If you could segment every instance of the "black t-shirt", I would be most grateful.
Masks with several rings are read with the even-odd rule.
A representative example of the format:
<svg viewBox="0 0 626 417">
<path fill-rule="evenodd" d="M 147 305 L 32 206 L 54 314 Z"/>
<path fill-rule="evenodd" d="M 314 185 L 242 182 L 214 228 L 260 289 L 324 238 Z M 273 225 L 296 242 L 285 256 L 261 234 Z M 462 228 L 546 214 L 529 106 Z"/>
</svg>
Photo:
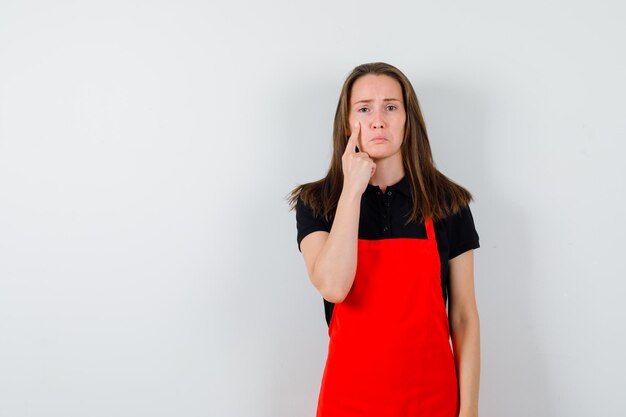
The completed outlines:
<svg viewBox="0 0 626 417">
<path fill-rule="evenodd" d="M 424 222 L 413 222 L 405 226 L 406 215 L 412 209 L 412 200 L 409 180 L 406 175 L 397 183 L 387 187 L 384 194 L 378 186 L 368 184 L 362 196 L 359 224 L 358 239 L 414 238 L 423 239 L 427 238 Z M 479 248 L 479 237 L 475 227 L 470 208 L 466 206 L 459 212 L 440 221 L 434 222 L 435 232 L 441 265 L 441 279 L 442 295 L 445 305 L 447 302 L 449 269 L 448 264 L 449 260 L 471 249 Z M 299 251 L 302 239 L 307 235 L 315 231 L 325 231 L 330 232 L 332 223 L 324 220 L 322 216 L 314 217 L 311 209 L 303 204 L 302 200 L 298 199 L 296 205 L 297 242 Z M 329 326 L 334 304 L 324 299 L 325 319 Z"/>
</svg>

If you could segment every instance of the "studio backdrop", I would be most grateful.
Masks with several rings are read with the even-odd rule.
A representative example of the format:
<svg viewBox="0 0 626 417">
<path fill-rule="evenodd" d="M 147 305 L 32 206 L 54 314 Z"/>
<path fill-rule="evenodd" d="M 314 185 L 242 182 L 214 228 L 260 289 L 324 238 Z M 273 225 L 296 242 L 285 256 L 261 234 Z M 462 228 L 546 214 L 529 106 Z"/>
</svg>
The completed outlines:
<svg viewBox="0 0 626 417">
<path fill-rule="evenodd" d="M 437 168 L 473 193 L 472 211 L 482 247 L 475 251 L 475 283 L 481 330 L 480 417 L 615 416 L 626 408 L 623 392 L 626 310 L 624 184 L 626 67 L 624 5 L 617 1 L 316 1 L 4 1 L 0 5 L 0 411 L 2 417 L 108 417 L 112 416 L 313 417 L 329 341 L 321 296 L 310 282 L 296 240 L 295 211 L 290 211 L 285 196 L 297 185 L 324 177 L 330 159 L 333 117 L 344 78 L 360 63 L 383 61 L 398 67 L 413 83 L 422 109 Z"/>
</svg>

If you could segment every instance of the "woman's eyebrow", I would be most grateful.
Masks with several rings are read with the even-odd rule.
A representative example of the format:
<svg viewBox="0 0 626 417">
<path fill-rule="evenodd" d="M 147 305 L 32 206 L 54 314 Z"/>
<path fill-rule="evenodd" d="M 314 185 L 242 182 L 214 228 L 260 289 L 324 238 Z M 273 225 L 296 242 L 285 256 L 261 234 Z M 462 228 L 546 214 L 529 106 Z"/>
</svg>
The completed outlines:
<svg viewBox="0 0 626 417">
<path fill-rule="evenodd" d="M 372 99 L 363 99 L 365 100 L 360 100 L 354 103 L 353 105 L 355 105 L 361 103 L 369 103 L 373 101 Z M 392 101 L 396 101 L 400 102 L 400 100 L 395 98 L 385 98 L 383 101 L 387 102 Z"/>
</svg>

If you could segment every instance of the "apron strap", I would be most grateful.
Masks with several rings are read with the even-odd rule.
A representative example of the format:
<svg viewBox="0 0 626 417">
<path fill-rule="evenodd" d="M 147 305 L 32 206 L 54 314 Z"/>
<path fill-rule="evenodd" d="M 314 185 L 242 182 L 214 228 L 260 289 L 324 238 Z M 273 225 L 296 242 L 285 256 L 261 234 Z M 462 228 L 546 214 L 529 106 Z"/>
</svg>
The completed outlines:
<svg viewBox="0 0 626 417">
<path fill-rule="evenodd" d="M 436 242 L 435 232 L 433 222 L 431 217 L 428 217 L 425 222 L 425 226 L 427 234 L 427 239 L 430 241 L 434 241 Z"/>
</svg>

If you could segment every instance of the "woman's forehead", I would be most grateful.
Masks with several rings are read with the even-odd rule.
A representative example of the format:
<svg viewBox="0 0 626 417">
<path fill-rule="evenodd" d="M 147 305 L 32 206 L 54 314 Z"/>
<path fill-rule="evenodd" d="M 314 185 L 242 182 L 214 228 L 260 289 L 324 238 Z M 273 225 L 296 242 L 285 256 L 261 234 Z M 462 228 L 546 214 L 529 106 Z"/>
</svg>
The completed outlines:
<svg viewBox="0 0 626 417">
<path fill-rule="evenodd" d="M 391 77 L 384 75 L 378 75 L 368 74 L 361 77 L 354 82 L 352 89 L 351 100 L 351 104 L 364 103 L 375 101 L 402 101 L 402 90 L 398 81 Z"/>
</svg>

